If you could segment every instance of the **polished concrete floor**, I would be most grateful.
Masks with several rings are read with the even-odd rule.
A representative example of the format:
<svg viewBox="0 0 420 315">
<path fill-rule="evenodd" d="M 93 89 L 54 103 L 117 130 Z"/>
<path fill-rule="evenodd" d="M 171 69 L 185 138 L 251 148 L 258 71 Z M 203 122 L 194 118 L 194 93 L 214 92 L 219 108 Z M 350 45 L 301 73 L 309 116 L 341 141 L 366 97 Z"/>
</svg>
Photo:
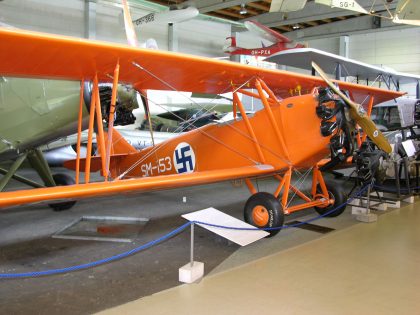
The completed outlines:
<svg viewBox="0 0 420 315">
<path fill-rule="evenodd" d="M 67 267 L 86 263 L 109 257 L 129 250 L 162 236 L 185 223 L 182 214 L 212 206 L 239 219 L 243 219 L 243 206 L 249 195 L 245 185 L 239 186 L 227 182 L 213 185 L 192 187 L 184 189 L 81 200 L 70 210 L 61 212 L 54 212 L 45 204 L 31 205 L 2 210 L 0 214 L 0 273 L 12 273 L 38 271 Z M 178 281 L 178 268 L 186 264 L 189 259 L 190 239 L 189 230 L 159 245 L 125 259 L 90 269 L 55 276 L 9 280 L 0 280 L 0 314 L 89 314 L 132 301 L 180 285 Z M 206 263 L 205 275 L 214 274 L 320 237 L 322 233 L 299 229 L 291 229 L 280 232 L 277 237 L 262 240 L 250 246 L 243 248 L 202 228 L 196 228 L 195 258 Z M 149 222 L 132 243 L 119 243 L 57 239 L 50 237 L 56 232 L 75 220 L 86 215 L 141 217 L 150 218 Z M 334 220 L 323 219 L 317 223 L 337 230 L 355 223 L 348 211 Z M 275 191 L 275 182 L 259 180 L 257 185 L 260 191 Z M 303 219 L 317 215 L 313 209 L 289 216 L 287 220 Z M 32 178 L 32 171 L 23 169 L 21 174 Z M 61 168 L 55 172 L 63 172 Z"/>
<path fill-rule="evenodd" d="M 376 223 L 360 223 L 266 257 L 258 259 L 247 264 L 205 277 L 199 284 L 183 285 L 99 313 L 104 315 L 119 314 L 152 314 L 156 315 L 175 314 L 352 314 L 420 314 L 420 205 L 418 202 L 380 216 Z"/>
<path fill-rule="evenodd" d="M 235 313 L 240 311 L 245 314 L 260 314 L 253 302 L 253 298 L 263 311 L 291 305 L 291 310 L 283 313 L 305 313 L 304 303 L 300 309 L 293 300 L 293 293 L 301 301 L 315 299 L 314 292 L 334 301 L 341 287 L 350 287 L 355 295 L 363 296 L 359 302 L 367 304 L 375 295 L 374 286 L 370 292 L 346 282 L 354 275 L 366 275 L 367 271 L 360 271 L 346 264 L 345 254 L 350 255 L 353 262 L 380 270 L 377 258 L 368 259 L 370 251 L 370 238 L 382 241 L 381 251 L 373 250 L 371 254 L 387 254 L 387 238 L 368 236 L 361 243 L 359 248 L 365 248 L 366 253 L 360 253 L 344 240 L 333 240 L 349 230 L 349 240 L 360 232 L 352 233 L 351 229 L 365 226 L 356 222 L 348 209 L 337 218 L 324 218 L 312 223 L 320 227 L 330 228 L 328 234 L 315 230 L 296 228 L 284 230 L 273 238 L 264 239 L 245 247 L 240 247 L 202 228 L 195 228 L 195 259 L 205 263 L 205 278 L 199 285 L 183 286 L 178 281 L 178 268 L 188 262 L 190 239 L 188 230 L 162 244 L 119 261 L 94 268 L 71 273 L 47 277 L 0 281 L 0 314 L 90 314 L 122 305 L 123 309 L 112 311 L 119 313 L 130 312 L 124 304 L 138 300 L 143 306 L 134 306 L 134 313 L 155 314 L 162 312 L 169 314 L 198 314 L 207 310 L 209 314 Z M 249 194 L 245 186 L 237 186 L 228 182 L 177 190 L 80 200 L 72 210 L 61 212 L 52 212 L 47 205 L 34 205 L 5 210 L 0 214 L 0 273 L 10 273 L 45 270 L 77 265 L 105 258 L 129 250 L 161 236 L 185 223 L 181 214 L 212 206 L 239 219 L 243 219 L 243 206 Z M 117 243 L 55 239 L 50 236 L 82 215 L 97 215 L 145 217 L 151 220 L 132 243 Z M 399 263 L 397 271 L 405 267 L 405 250 L 411 250 L 404 237 L 411 231 L 413 223 L 401 223 L 392 230 L 387 232 L 400 251 L 396 258 Z M 315 244 L 329 238 L 342 250 L 337 257 L 328 255 L 335 249 L 330 245 L 324 245 L 305 254 L 300 258 L 287 257 L 294 251 Z M 297 220 L 304 221 L 317 215 L 312 208 L 287 217 L 286 222 Z M 259 191 L 275 191 L 275 182 L 262 180 L 257 182 Z M 406 291 L 394 286 L 381 288 L 381 292 L 386 289 L 395 294 Z M 171 293 L 185 306 L 165 304 L 161 301 L 174 302 Z M 218 280 L 221 287 L 208 288 L 206 284 Z M 410 272 L 409 279 L 414 282 L 416 276 Z M 339 271 L 345 271 L 348 278 L 343 278 Z M 379 226 L 384 216 L 380 216 L 379 223 L 368 227 Z M 323 269 L 331 276 L 325 276 L 320 273 Z M 253 306 L 244 310 L 240 308 L 249 304 Z M 271 259 L 277 255 L 281 257 L 279 261 Z M 316 288 L 306 285 L 308 280 Z M 412 241 L 419 243 L 418 235 Z M 322 267 L 316 266 L 324 259 Z M 383 275 L 373 275 L 373 280 Z M 399 212 L 394 211 L 390 214 L 394 216 Z M 409 258 L 411 264 L 416 258 Z M 236 275 L 242 269 L 244 274 Z M 331 280 L 332 275 L 338 285 Z M 156 310 L 155 305 L 163 305 Z M 232 288 L 236 284 L 241 288 Z M 387 256 L 384 261 L 389 264 Z"/>
</svg>

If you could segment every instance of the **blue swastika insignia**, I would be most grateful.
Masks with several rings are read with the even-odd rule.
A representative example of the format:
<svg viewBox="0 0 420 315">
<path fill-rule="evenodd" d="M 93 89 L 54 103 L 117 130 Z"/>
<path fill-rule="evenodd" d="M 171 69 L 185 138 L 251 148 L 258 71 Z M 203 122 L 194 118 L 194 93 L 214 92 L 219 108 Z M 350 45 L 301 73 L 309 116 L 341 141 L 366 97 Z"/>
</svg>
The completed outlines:
<svg viewBox="0 0 420 315">
<path fill-rule="evenodd" d="M 188 143 L 183 142 L 178 144 L 174 151 L 173 159 L 175 168 L 178 174 L 179 173 L 190 173 L 194 171 L 195 167 L 195 156 L 194 152 L 192 148 Z"/>
</svg>

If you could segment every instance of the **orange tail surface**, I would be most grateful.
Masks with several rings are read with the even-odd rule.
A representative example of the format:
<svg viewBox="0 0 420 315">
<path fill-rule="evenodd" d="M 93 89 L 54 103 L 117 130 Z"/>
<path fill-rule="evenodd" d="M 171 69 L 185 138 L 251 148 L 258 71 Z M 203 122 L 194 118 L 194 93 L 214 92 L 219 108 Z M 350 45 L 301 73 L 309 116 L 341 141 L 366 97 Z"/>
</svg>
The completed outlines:
<svg viewBox="0 0 420 315">
<path fill-rule="evenodd" d="M 120 133 L 115 129 L 113 129 L 112 139 L 111 152 L 112 155 L 117 154 L 125 154 L 134 153 L 138 152 L 132 145 L 128 143 Z M 104 133 L 104 138 L 107 139 L 107 133 Z"/>
<path fill-rule="evenodd" d="M 124 138 L 117 130 L 113 129 L 113 134 L 111 148 L 111 165 L 114 165 L 113 160 L 122 158 L 130 154 L 139 152 L 131 145 Z M 101 157 L 98 152 L 98 155 L 91 157 L 91 164 L 90 168 L 91 172 L 96 172 L 101 170 L 102 166 Z M 76 160 L 69 160 L 64 163 L 64 167 L 74 170 L 76 169 Z M 82 158 L 80 161 L 80 169 L 82 172 L 85 170 L 86 162 L 86 158 Z M 107 133 L 104 133 L 104 138 L 107 139 Z"/>
</svg>

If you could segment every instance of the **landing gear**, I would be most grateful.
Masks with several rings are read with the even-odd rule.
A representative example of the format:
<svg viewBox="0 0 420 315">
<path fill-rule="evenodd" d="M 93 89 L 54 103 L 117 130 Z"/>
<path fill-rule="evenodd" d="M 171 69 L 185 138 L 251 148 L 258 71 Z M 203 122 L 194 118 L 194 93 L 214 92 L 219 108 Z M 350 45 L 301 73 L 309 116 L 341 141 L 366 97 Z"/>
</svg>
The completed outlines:
<svg viewBox="0 0 420 315">
<path fill-rule="evenodd" d="M 66 174 L 57 173 L 59 174 L 53 174 L 53 178 L 55 182 L 56 186 L 61 186 L 74 185 L 75 183 L 74 179 L 70 176 Z M 62 202 L 49 204 L 49 208 L 50 207 L 55 211 L 60 211 L 67 210 L 74 206 L 76 202 L 77 201 L 68 201 L 66 202 Z"/>
<path fill-rule="evenodd" d="M 69 175 L 63 174 L 58 174 L 52 175 L 49 166 L 40 149 L 34 149 L 23 153 L 19 156 L 17 158 L 8 171 L 0 167 L 0 174 L 5 175 L 0 178 L 0 192 L 2 191 L 12 178 L 19 182 L 34 188 L 41 188 L 59 186 L 74 185 L 75 181 Z M 44 184 L 44 185 L 30 179 L 17 174 L 16 173 L 19 168 L 25 160 L 27 160 L 40 177 Z M 52 209 L 56 211 L 60 211 L 70 209 L 77 201 L 67 201 L 65 202 L 61 202 L 49 204 Z"/>
<path fill-rule="evenodd" d="M 331 181 L 325 181 L 325 183 L 328 193 L 329 198 L 335 202 L 325 207 L 313 207 L 320 215 L 325 215 L 325 217 L 336 217 L 343 213 L 346 208 L 343 204 L 346 202 L 346 197 L 344 191 L 342 187 L 336 183 Z M 320 185 L 317 185 L 317 192 L 322 199 L 322 191 Z M 342 207 L 333 211 L 332 210 L 336 208 L 341 205 L 343 205 Z M 333 212 L 329 213 L 331 210 Z M 327 215 L 324 214 L 328 213 Z"/>
<path fill-rule="evenodd" d="M 267 230 L 270 234 L 269 237 L 276 235 L 280 230 L 280 227 L 282 227 L 284 222 L 284 213 L 281 205 L 277 198 L 276 199 L 273 195 L 266 192 L 259 192 L 252 195 L 247 201 L 244 210 L 244 218 L 246 222 L 259 228 L 279 228 L 279 229 Z"/>
</svg>

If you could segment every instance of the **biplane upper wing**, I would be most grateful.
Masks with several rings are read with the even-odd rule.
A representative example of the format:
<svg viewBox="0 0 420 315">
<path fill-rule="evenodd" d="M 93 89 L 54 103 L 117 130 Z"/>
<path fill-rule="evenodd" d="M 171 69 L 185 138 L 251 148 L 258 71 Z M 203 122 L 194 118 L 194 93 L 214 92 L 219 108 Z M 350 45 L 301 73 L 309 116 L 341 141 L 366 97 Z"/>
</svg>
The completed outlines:
<svg viewBox="0 0 420 315">
<path fill-rule="evenodd" d="M 298 89 L 303 93 L 309 93 L 313 87 L 325 86 L 325 82 L 320 78 L 285 71 L 265 69 L 229 62 L 183 54 L 129 47 L 124 45 L 59 36 L 33 32 L 0 29 L 0 74 L 6 76 L 19 76 L 79 80 L 91 80 L 97 73 L 99 81 L 111 81 L 110 76 L 118 62 L 120 66 L 119 81 L 133 85 L 138 89 L 173 90 L 213 94 L 219 94 L 230 91 L 235 87 L 241 86 L 245 87 L 250 86 L 254 78 L 259 78 L 265 81 L 277 95 L 284 98 L 290 96 L 290 91 Z M 340 88 L 349 90 L 357 103 L 362 103 L 368 95 L 374 96 L 374 105 L 403 95 L 403 93 L 358 85 L 340 81 Z"/>
</svg>

